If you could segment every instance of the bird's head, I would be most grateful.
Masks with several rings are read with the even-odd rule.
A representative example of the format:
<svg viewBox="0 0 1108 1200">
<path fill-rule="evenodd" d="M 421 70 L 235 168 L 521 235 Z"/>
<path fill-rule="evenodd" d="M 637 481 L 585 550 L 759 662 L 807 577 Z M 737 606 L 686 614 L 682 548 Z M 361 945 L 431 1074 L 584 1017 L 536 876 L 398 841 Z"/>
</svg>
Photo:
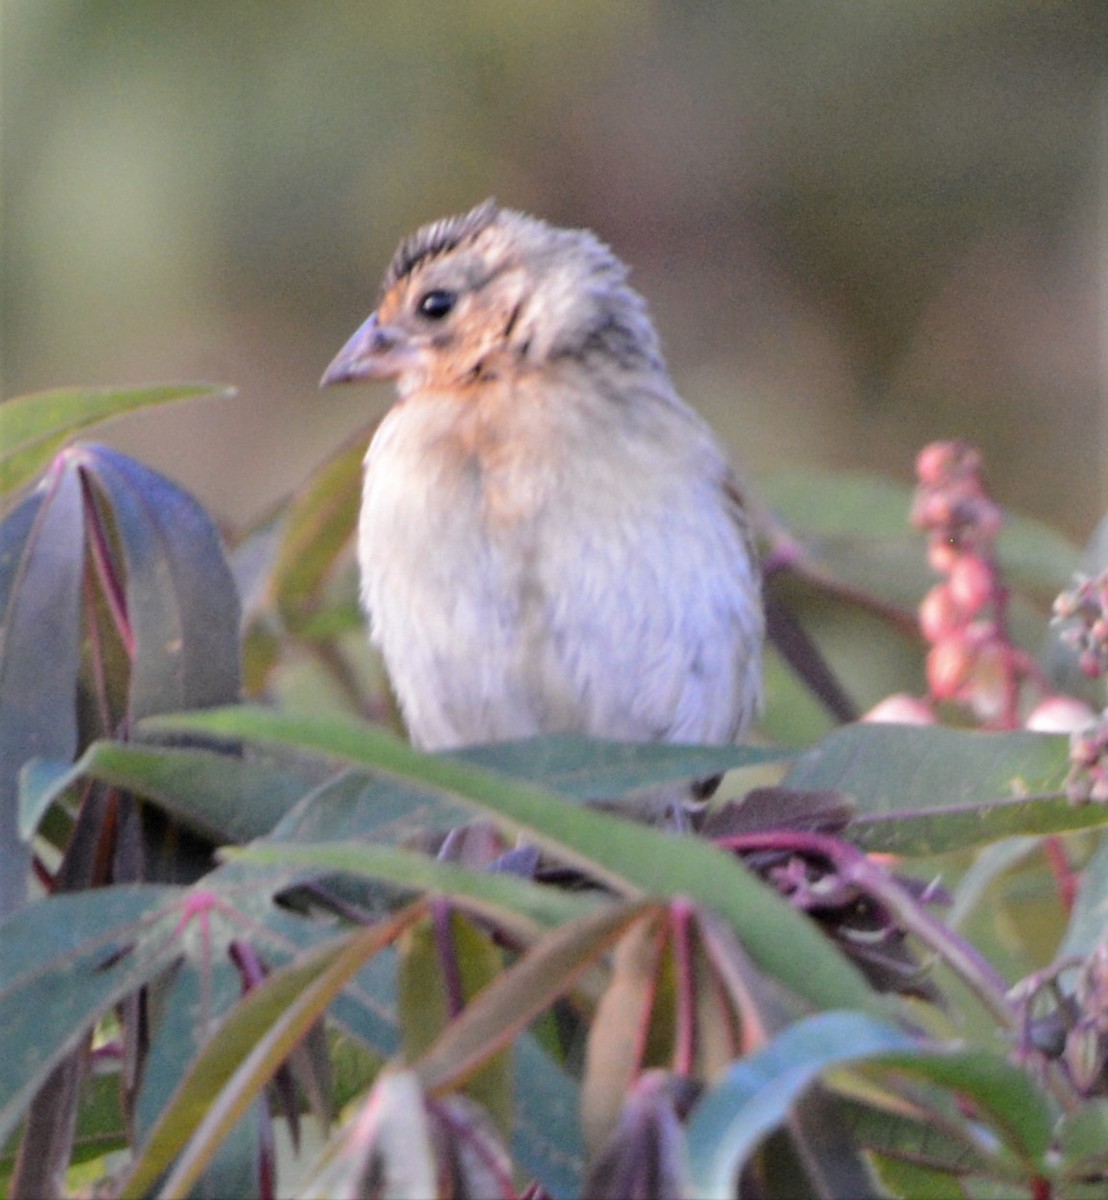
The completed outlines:
<svg viewBox="0 0 1108 1200">
<path fill-rule="evenodd" d="M 595 354 L 625 370 L 661 369 L 660 349 L 642 298 L 626 284 L 626 267 L 589 231 L 559 229 L 518 212 L 501 209 L 490 199 L 467 213 L 429 224 L 401 243 L 386 274 L 377 308 L 342 348 L 323 376 L 322 385 L 355 380 L 395 379 L 402 397 L 420 389 L 460 389 L 514 372 L 550 369 L 560 363 L 586 363 Z"/>
</svg>

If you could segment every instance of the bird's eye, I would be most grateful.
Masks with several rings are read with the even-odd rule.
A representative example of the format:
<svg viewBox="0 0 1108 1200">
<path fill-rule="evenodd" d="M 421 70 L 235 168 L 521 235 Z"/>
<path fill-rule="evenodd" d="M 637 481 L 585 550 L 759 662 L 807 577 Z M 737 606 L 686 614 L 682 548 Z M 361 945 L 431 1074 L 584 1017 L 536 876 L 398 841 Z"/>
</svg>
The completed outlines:
<svg viewBox="0 0 1108 1200">
<path fill-rule="evenodd" d="M 433 320 L 440 320 L 447 316 L 455 306 L 457 299 L 456 293 L 442 289 L 436 289 L 428 292 L 421 297 L 417 305 L 417 311 L 423 316 Z"/>
</svg>

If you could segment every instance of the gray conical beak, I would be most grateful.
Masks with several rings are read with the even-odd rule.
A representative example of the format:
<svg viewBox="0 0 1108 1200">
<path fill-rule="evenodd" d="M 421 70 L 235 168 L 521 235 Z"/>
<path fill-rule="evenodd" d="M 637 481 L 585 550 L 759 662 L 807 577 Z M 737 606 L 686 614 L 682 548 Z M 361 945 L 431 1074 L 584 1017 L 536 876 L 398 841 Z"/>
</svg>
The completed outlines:
<svg viewBox="0 0 1108 1200">
<path fill-rule="evenodd" d="M 327 368 L 320 381 L 321 387 L 344 382 L 388 379 L 398 375 L 410 359 L 410 346 L 401 332 L 379 323 L 377 314 L 373 313 L 348 340 Z"/>
</svg>

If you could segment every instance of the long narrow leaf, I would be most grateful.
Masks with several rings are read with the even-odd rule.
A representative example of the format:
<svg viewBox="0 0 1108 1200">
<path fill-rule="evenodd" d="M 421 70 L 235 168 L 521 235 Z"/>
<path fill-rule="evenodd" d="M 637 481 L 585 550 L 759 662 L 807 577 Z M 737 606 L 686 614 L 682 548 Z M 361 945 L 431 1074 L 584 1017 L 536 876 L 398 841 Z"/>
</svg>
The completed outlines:
<svg viewBox="0 0 1108 1200">
<path fill-rule="evenodd" d="M 191 398 L 227 398 L 234 395 L 234 389 L 212 384 L 186 384 L 135 389 L 89 389 L 67 388 L 30 394 L 10 399 L 0 405 L 0 496 L 21 487 L 36 475 L 66 440 L 80 430 L 113 416 Z"/>
<path fill-rule="evenodd" d="M 20 804 L 20 828 L 22 836 L 30 837 L 46 810 L 74 783 L 86 776 L 162 803 L 167 810 L 222 841 L 246 841 L 266 834 L 311 787 L 289 771 L 267 763 L 199 749 L 185 749 L 100 741 L 93 743 L 73 766 L 38 760 L 22 773 Z"/>
<path fill-rule="evenodd" d="M 259 843 L 242 850 L 224 851 L 225 856 L 233 861 L 286 868 L 310 868 L 326 874 L 350 873 L 388 881 L 400 887 L 424 890 L 460 900 L 469 911 L 516 929 L 523 936 L 532 937 L 545 928 L 595 910 L 599 901 L 587 896 L 546 888 L 508 874 L 475 871 L 446 862 L 439 862 L 414 851 L 378 844 L 345 842 L 298 845 Z"/>
<path fill-rule="evenodd" d="M 80 592 L 83 567 L 83 511 L 80 485 L 76 472 L 59 463 L 39 493 L 29 498 L 0 525 L 0 731 L 0 913 L 10 912 L 24 903 L 30 854 L 17 829 L 18 774 L 24 762 L 34 757 L 70 760 L 77 746 L 76 688 L 80 649 Z"/>
<path fill-rule="evenodd" d="M 794 1101 L 825 1071 L 834 1066 L 876 1060 L 969 1096 L 1007 1137 L 1009 1150 L 1023 1159 L 1029 1170 L 1038 1170 L 1051 1140 L 1051 1116 L 1045 1099 L 1026 1074 L 994 1055 L 969 1051 L 952 1051 L 923 1045 L 895 1027 L 864 1013 L 826 1012 L 796 1022 L 760 1052 L 734 1064 L 722 1081 L 699 1102 L 690 1119 L 688 1133 L 695 1193 L 704 1197 L 732 1197 L 738 1172 L 762 1139 L 785 1119 Z"/>
<path fill-rule="evenodd" d="M 266 1083 L 365 962 L 423 912 L 418 905 L 374 926 L 346 935 L 306 953 L 253 990 L 232 1011 L 192 1065 L 168 1106 L 164 1109 L 120 1189 L 121 1194 L 145 1194 L 188 1142 L 188 1147 L 163 1186 L 162 1197 L 184 1196 L 206 1167 L 222 1139 L 230 1132 Z"/>
<path fill-rule="evenodd" d="M 132 719 L 186 707 L 198 708 L 237 700 L 241 686 L 238 595 L 214 526 L 198 503 L 178 486 L 133 459 L 101 445 L 80 447 L 83 469 L 91 475 L 108 502 L 125 559 L 127 607 L 136 645 L 129 690 L 129 708 Z"/>
<path fill-rule="evenodd" d="M 332 754 L 372 769 L 388 772 L 456 797 L 498 818 L 564 861 L 583 870 L 626 896 L 683 894 L 719 912 L 733 925 L 756 964 L 819 1007 L 840 1007 L 844 1002 L 864 1009 L 878 1003 L 858 973 L 811 924 L 722 850 L 694 838 L 680 838 L 566 803 L 557 793 L 443 756 L 421 754 L 382 730 L 340 718 L 296 717 L 244 706 L 149 721 L 149 730 L 187 730 L 293 745 Z"/>
<path fill-rule="evenodd" d="M 55 896 L 27 906 L 0 924 L 0 1145 L 18 1122 L 31 1099 L 56 1064 L 79 1042 L 82 1036 L 109 1007 L 166 969 L 181 954 L 172 937 L 143 938 L 153 923 L 170 913 L 181 889 L 135 885 Z"/>
</svg>

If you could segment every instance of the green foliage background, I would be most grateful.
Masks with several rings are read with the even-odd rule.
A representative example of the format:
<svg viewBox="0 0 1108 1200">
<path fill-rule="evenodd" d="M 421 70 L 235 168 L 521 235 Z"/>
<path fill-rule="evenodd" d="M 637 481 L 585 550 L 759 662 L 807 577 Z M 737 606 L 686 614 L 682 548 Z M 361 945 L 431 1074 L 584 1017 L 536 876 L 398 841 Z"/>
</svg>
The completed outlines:
<svg viewBox="0 0 1108 1200">
<path fill-rule="evenodd" d="M 970 433 L 983 447 L 1002 498 L 1083 538 L 1108 501 L 1099 321 L 1105 200 L 1108 10 L 1099 0 L 946 0 L 867 4 L 846 0 L 710 0 L 706 3 L 479 0 L 281 0 L 1 0 L 0 118 L 4 144 L 0 295 L 3 395 L 77 383 L 119 385 L 202 378 L 235 382 L 238 399 L 116 425 L 118 444 L 187 484 L 220 518 L 237 522 L 258 514 L 387 400 L 385 389 L 318 398 L 314 385 L 332 353 L 369 308 L 393 244 L 414 225 L 493 195 L 556 221 L 595 227 L 629 263 L 652 306 L 683 393 L 719 427 L 756 481 L 784 466 L 854 466 L 907 480 L 914 451 L 929 439 Z"/>
</svg>

